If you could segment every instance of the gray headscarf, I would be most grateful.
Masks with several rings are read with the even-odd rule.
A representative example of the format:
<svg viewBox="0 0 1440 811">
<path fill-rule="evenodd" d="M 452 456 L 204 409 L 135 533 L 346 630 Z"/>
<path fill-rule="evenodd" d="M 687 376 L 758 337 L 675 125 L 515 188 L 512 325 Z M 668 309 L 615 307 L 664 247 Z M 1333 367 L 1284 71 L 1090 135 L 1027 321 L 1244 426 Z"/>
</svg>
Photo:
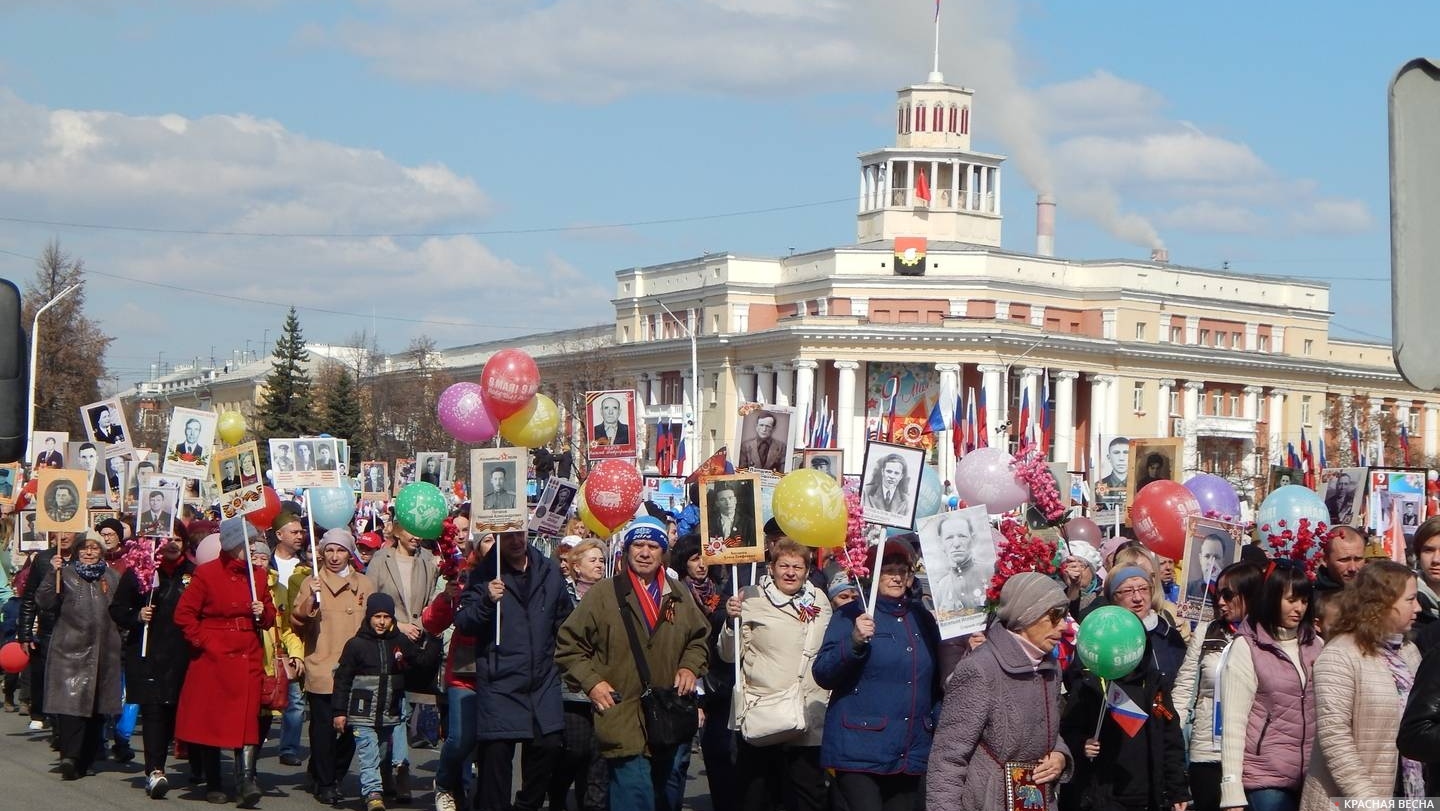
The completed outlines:
<svg viewBox="0 0 1440 811">
<path fill-rule="evenodd" d="M 1018 632 L 1033 624 L 1054 608 L 1065 608 L 1069 604 L 1064 590 L 1056 581 L 1045 575 L 1034 572 L 1022 572 L 1013 576 L 1006 581 L 1001 591 L 997 609 L 997 619 L 1009 630 Z"/>
</svg>

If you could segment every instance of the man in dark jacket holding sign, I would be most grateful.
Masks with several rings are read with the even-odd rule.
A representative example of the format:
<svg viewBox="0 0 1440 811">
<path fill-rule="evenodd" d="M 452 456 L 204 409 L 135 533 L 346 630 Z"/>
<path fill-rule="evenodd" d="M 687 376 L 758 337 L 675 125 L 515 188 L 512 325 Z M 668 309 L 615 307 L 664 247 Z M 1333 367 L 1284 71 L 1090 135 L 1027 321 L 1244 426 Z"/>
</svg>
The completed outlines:
<svg viewBox="0 0 1440 811">
<path fill-rule="evenodd" d="M 641 699 L 645 689 L 625 624 L 627 619 L 634 626 L 653 688 L 673 688 L 680 696 L 694 694 L 696 681 L 707 672 L 709 623 L 688 590 L 665 575 L 662 561 L 669 544 L 666 528 L 658 519 L 638 518 L 623 535 L 625 567 L 612 578 L 595 583 L 560 630 L 556 657 L 567 678 L 589 696 L 595 709 L 595 732 L 610 769 L 609 802 L 614 809 L 673 809 L 664 789 L 677 761 L 678 746 L 653 746 L 648 742 Z"/>
<path fill-rule="evenodd" d="M 536 811 L 545 804 L 550 776 L 563 749 L 564 718 L 559 669 L 555 660 L 557 632 L 570 613 L 572 604 L 558 565 L 529 545 L 524 530 L 501 533 L 497 543 L 473 570 L 454 623 L 458 633 L 475 636 L 477 739 L 481 749 L 476 807 Z M 517 742 L 522 743 L 522 784 L 511 805 L 513 750 Z"/>
</svg>

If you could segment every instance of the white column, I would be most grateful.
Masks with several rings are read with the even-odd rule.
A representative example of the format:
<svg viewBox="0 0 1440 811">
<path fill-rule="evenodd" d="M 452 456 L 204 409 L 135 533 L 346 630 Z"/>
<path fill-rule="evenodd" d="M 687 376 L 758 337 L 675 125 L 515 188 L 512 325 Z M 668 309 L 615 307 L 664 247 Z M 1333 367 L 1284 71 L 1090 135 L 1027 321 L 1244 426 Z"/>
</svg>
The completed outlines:
<svg viewBox="0 0 1440 811">
<path fill-rule="evenodd" d="M 940 374 L 940 390 L 938 406 L 946 420 L 953 419 L 959 385 L 958 380 L 959 364 L 949 363 L 936 363 L 935 368 Z M 954 480 L 954 467 L 956 462 L 953 450 L 953 433 L 955 428 L 936 433 L 938 448 L 938 472 L 942 480 Z"/>
<path fill-rule="evenodd" d="M 1027 392 L 1029 397 L 1031 419 L 1032 423 L 1038 421 L 1042 405 L 1039 400 L 1040 394 L 1040 377 L 1044 370 L 1037 367 L 1025 367 L 1021 372 L 1023 389 L 1021 394 L 1022 402 Z M 1016 435 L 1022 438 L 1027 426 L 1016 425 Z"/>
<path fill-rule="evenodd" d="M 651 404 L 650 394 L 653 384 L 651 374 L 642 372 L 638 375 L 637 392 L 637 405 L 643 407 Z"/>
<path fill-rule="evenodd" d="M 757 389 L 757 375 L 755 366 L 740 366 L 738 374 L 739 391 L 743 402 L 758 402 Z"/>
<path fill-rule="evenodd" d="M 1055 412 L 1053 445 L 1055 462 L 1073 463 L 1075 437 L 1075 411 L 1074 388 L 1078 373 L 1073 371 L 1061 371 L 1054 375 L 1055 385 Z"/>
<path fill-rule="evenodd" d="M 793 366 L 787 363 L 777 363 L 772 365 L 775 382 L 775 405 L 780 406 L 791 406 L 793 402 L 793 397 L 795 373 Z"/>
<path fill-rule="evenodd" d="M 793 362 L 795 380 L 794 385 L 794 400 L 797 417 L 804 423 L 812 412 L 818 407 L 814 400 L 815 372 L 818 366 L 815 360 L 798 359 Z"/>
<path fill-rule="evenodd" d="M 1158 384 L 1156 412 L 1156 436 L 1163 438 L 1169 437 L 1171 433 L 1170 400 L 1171 393 L 1176 383 L 1175 379 L 1161 379 Z"/>
<path fill-rule="evenodd" d="M 1098 465 L 1102 455 L 1102 436 L 1108 433 L 1109 419 L 1106 413 L 1108 383 L 1114 379 L 1109 375 L 1091 374 L 1089 380 L 1091 387 L 1089 422 L 1090 426 L 1090 452 L 1089 465 Z"/>
<path fill-rule="evenodd" d="M 1424 407 L 1423 426 L 1423 440 L 1424 454 L 1428 457 L 1434 456 L 1440 448 L 1440 437 L 1437 437 L 1437 423 L 1440 423 L 1440 405 L 1425 403 Z"/>
<path fill-rule="evenodd" d="M 986 421 L 990 436 L 986 438 L 990 445 L 1003 447 L 1005 443 L 998 441 L 996 430 L 1006 418 L 1006 412 L 1000 375 L 1005 372 L 1005 367 L 997 365 L 981 365 L 977 368 L 982 373 L 986 405 Z"/>
<path fill-rule="evenodd" d="M 1284 444 L 1281 438 L 1283 434 L 1285 390 L 1279 389 L 1271 389 L 1269 396 L 1269 429 L 1270 461 L 1274 464 L 1280 464 L 1284 453 Z"/>
<path fill-rule="evenodd" d="M 771 366 L 755 366 L 756 386 L 756 400 L 763 403 L 776 404 L 774 389 L 774 375 Z"/>
<path fill-rule="evenodd" d="M 857 432 L 856 418 L 856 372 L 860 363 L 853 361 L 833 361 L 838 373 L 837 390 L 837 420 L 839 432 L 839 444 L 845 451 L 844 467 L 846 473 L 859 473 L 863 464 L 863 444 L 856 441 L 856 436 L 863 436 L 863 431 Z"/>
<path fill-rule="evenodd" d="M 1257 420 L 1259 415 L 1259 397 L 1263 391 L 1263 387 L 1251 385 L 1244 387 L 1242 391 L 1244 395 L 1242 416 L 1248 420 Z"/>
<path fill-rule="evenodd" d="M 1184 465 L 1186 471 L 1197 468 L 1197 426 L 1200 413 L 1200 399 L 1205 383 L 1201 381 L 1187 381 L 1184 385 L 1184 409 L 1185 413 L 1184 426 Z"/>
</svg>

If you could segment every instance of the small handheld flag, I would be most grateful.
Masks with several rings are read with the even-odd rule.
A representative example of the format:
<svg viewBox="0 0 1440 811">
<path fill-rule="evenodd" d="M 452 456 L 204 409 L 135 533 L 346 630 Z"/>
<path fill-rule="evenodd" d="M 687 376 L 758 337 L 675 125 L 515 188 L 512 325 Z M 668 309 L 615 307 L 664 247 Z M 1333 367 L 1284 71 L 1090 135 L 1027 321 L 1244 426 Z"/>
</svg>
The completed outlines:
<svg viewBox="0 0 1440 811">
<path fill-rule="evenodd" d="M 1106 701 L 1111 719 L 1130 737 L 1137 735 L 1148 719 L 1148 713 L 1143 709 L 1134 703 L 1121 687 L 1117 684 L 1111 683 L 1107 692 Z"/>
</svg>

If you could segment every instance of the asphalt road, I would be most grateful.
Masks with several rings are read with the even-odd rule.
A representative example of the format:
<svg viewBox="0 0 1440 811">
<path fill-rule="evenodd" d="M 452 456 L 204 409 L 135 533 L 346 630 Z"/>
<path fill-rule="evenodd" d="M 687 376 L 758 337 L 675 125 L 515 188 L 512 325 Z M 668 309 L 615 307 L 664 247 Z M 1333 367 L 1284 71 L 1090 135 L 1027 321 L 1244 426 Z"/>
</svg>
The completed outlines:
<svg viewBox="0 0 1440 811">
<path fill-rule="evenodd" d="M 172 789 L 164 800 L 156 801 L 146 797 L 140 757 L 141 739 L 138 730 L 132 741 L 138 757 L 127 765 L 108 760 L 96 762 L 94 774 L 75 781 L 62 781 L 56 770 L 57 757 L 48 745 L 48 733 L 27 731 L 28 715 L 0 712 L 0 810 L 92 809 L 153 810 L 171 808 L 234 808 L 205 803 L 203 789 L 191 789 L 188 784 L 188 764 L 169 761 L 166 772 Z M 273 738 L 262 751 L 260 782 L 265 793 L 259 807 L 268 811 L 318 811 L 325 808 L 300 787 L 305 777 L 304 766 L 289 767 L 279 764 Z M 411 750 L 413 802 L 407 806 L 391 804 L 390 808 L 433 809 L 432 787 L 437 750 Z M 692 759 L 691 778 L 688 784 L 686 806 L 697 811 L 709 811 L 708 789 L 697 747 Z M 358 779 L 352 770 L 343 785 L 348 799 L 344 807 L 356 811 L 365 807 L 358 790 Z M 232 787 L 226 763 L 227 790 Z"/>
</svg>

